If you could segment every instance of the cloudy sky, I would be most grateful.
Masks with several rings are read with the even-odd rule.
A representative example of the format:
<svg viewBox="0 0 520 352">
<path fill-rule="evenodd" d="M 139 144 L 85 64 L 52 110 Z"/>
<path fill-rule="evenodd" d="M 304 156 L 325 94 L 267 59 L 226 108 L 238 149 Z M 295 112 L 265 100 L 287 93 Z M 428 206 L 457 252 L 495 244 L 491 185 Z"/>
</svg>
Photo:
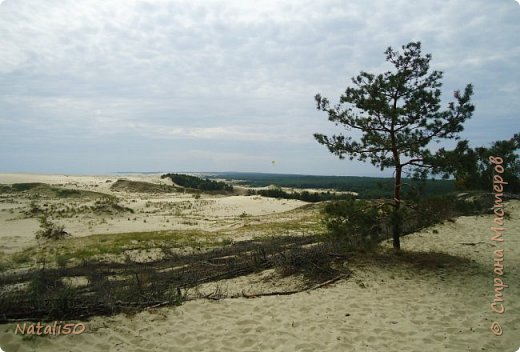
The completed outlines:
<svg viewBox="0 0 520 352">
<path fill-rule="evenodd" d="M 317 1 L 297 0 L 231 1 L 37 0 L 0 0 L 0 172 L 90 173 L 98 174 L 121 171 L 243 171 L 343 175 L 381 175 L 371 164 L 338 160 L 312 138 L 313 133 L 338 131 L 315 106 L 314 95 L 319 92 L 335 101 L 361 70 L 377 73 L 389 70 L 383 54 L 388 45 L 397 48 L 411 41 L 422 41 L 424 51 L 433 55 L 432 68 L 443 71 L 443 106 L 447 104 L 453 92 L 471 82 L 475 87 L 475 115 L 466 124 L 462 137 L 470 139 L 472 146 L 488 145 L 491 141 L 508 138 L 520 130 L 520 6 L 515 0 L 427 0 Z"/>
</svg>

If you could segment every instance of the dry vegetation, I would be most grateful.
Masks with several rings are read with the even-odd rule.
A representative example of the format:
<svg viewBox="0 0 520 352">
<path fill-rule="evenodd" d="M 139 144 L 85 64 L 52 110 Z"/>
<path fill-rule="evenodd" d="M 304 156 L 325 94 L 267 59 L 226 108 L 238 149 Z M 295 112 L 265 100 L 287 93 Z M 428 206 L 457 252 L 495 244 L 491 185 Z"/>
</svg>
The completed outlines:
<svg viewBox="0 0 520 352">
<path fill-rule="evenodd" d="M 320 243 L 324 227 L 320 220 L 322 205 L 307 205 L 303 202 L 269 199 L 258 196 L 238 196 L 233 198 L 206 194 L 165 184 L 125 180 L 106 181 L 98 185 L 91 185 L 85 189 L 75 184 L 52 185 L 43 183 L 2 185 L 0 195 L 2 220 L 12 226 L 14 233 L 18 232 L 21 244 L 2 253 L 0 257 L 0 304 L 4 320 L 30 318 L 53 318 L 76 317 L 132 310 L 156 304 L 177 304 L 184 300 L 199 297 L 209 298 L 208 294 L 195 294 L 201 284 L 237 277 L 271 268 L 281 277 L 289 275 L 303 275 L 298 289 L 307 289 L 321 282 L 329 280 L 343 271 L 330 267 L 337 258 L 326 254 L 334 251 Z M 39 222 L 39 229 L 28 234 L 27 222 Z M 223 296 L 212 291 L 210 297 Z M 105 226 L 113 231 L 103 231 Z"/>
<path fill-rule="evenodd" d="M 365 208 L 377 205 L 379 201 L 346 202 L 329 215 L 346 217 L 358 236 L 357 254 L 350 243 L 340 236 L 350 232 L 322 217 L 327 203 L 306 203 L 294 200 L 265 198 L 260 196 L 228 196 L 195 192 L 168 184 L 126 180 L 98 182 L 86 186 L 82 183 L 54 185 L 35 183 L 0 186 L 1 220 L 19 234 L 20 245 L 0 253 L 0 306 L 3 313 L 2 320 L 75 318 L 126 311 L 134 311 L 145 307 L 175 304 L 196 298 L 217 299 L 228 297 L 290 294 L 311 289 L 349 275 L 346 264 L 371 250 L 370 261 L 387 262 L 396 260 L 365 245 L 367 239 L 373 244 L 372 227 L 385 228 L 377 212 L 366 213 Z M 422 205 L 426 213 L 409 213 L 410 232 L 441 219 L 446 219 L 459 214 L 445 209 L 441 201 Z M 237 279 L 268 270 L 274 270 L 252 289 L 251 293 L 240 292 L 230 293 L 223 289 L 221 282 Z M 264 281 L 286 283 L 281 287 L 267 289 Z M 39 218 L 41 227 L 29 232 L 28 222 L 37 222 Z M 437 259 L 455 263 L 457 259 L 431 254 Z M 207 290 L 208 283 L 216 283 L 213 289 Z M 283 281 L 290 276 L 297 280 Z M 426 219 L 425 214 L 437 219 Z M 407 260 L 407 255 L 397 260 Z"/>
</svg>

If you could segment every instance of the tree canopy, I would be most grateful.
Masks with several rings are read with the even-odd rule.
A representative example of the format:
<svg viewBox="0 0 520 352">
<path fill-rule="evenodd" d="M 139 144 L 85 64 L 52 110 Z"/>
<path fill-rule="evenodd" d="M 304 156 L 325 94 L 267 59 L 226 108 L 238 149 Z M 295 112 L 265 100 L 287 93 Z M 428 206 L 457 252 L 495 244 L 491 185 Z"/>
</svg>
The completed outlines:
<svg viewBox="0 0 520 352">
<path fill-rule="evenodd" d="M 352 78 L 353 87 L 348 87 L 336 105 L 331 106 L 330 101 L 319 94 L 315 96 L 318 109 L 327 113 L 329 121 L 345 127 L 347 131 L 359 131 L 362 137 L 356 139 L 350 134 L 337 134 L 329 136 L 317 133 L 313 135 L 319 143 L 328 147 L 329 151 L 341 158 L 348 156 L 351 160 L 369 161 L 382 170 L 388 168 L 394 168 L 394 225 L 393 232 L 394 248 L 400 248 L 400 228 L 399 211 L 401 203 L 401 181 L 403 169 L 412 170 L 417 174 L 425 174 L 426 168 L 432 168 L 426 161 L 430 153 L 427 147 L 430 142 L 445 139 L 458 139 L 458 135 L 463 129 L 463 123 L 473 115 L 474 107 L 471 103 L 473 88 L 471 84 L 467 84 L 463 92 L 454 91 L 455 102 L 450 102 L 445 109 L 441 109 L 441 86 L 442 72 L 434 70 L 430 72 L 431 54 L 422 55 L 421 42 L 411 42 L 402 47 L 402 53 L 389 47 L 385 52 L 386 61 L 393 65 L 393 70 L 376 75 L 362 71 L 358 76 Z"/>
<path fill-rule="evenodd" d="M 434 167 L 434 172 L 442 175 L 446 178 L 454 175 L 457 188 L 463 190 L 488 190 L 492 187 L 493 173 L 493 166 L 489 161 L 489 156 L 500 156 L 503 160 L 504 173 L 503 178 L 509 183 L 505 188 L 508 192 L 515 193 L 520 193 L 520 156 L 517 154 L 520 149 L 520 133 L 516 133 L 512 138 L 493 142 L 489 148 L 483 147 L 471 148 L 467 140 L 459 141 L 457 145 L 453 150 L 439 149 L 431 158 L 430 162 Z"/>
</svg>

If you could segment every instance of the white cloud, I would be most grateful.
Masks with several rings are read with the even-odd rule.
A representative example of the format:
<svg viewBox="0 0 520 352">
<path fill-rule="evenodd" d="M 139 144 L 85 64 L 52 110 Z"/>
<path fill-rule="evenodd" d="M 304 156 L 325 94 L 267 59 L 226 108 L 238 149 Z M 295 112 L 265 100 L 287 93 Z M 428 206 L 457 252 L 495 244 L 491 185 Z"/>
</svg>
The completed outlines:
<svg viewBox="0 0 520 352">
<path fill-rule="evenodd" d="M 343 92 L 351 77 L 361 70 L 378 72 L 389 68 L 384 61 L 383 50 L 390 45 L 397 47 L 411 40 L 423 40 L 425 51 L 433 54 L 432 67 L 446 71 L 445 89 L 447 93 L 470 82 L 475 83 L 477 112 L 466 131 L 476 134 L 485 130 L 492 120 L 497 127 L 520 109 L 517 64 L 520 58 L 515 39 L 520 28 L 516 5 L 507 2 L 422 0 L 416 1 L 348 1 L 272 0 L 247 2 L 238 0 L 198 1 L 95 0 L 82 2 L 67 0 L 9 0 L 0 5 L 0 122 L 4 128 L 1 135 L 12 136 L 0 143 L 0 149 L 9 148 L 19 140 L 20 148 L 33 148 L 21 139 L 34 135 L 36 140 L 53 140 L 56 133 L 87 143 L 86 139 L 110 135 L 113 144 L 127 143 L 127 138 L 143 138 L 142 147 L 154 151 L 153 139 L 199 141 L 214 152 L 228 153 L 240 145 L 255 144 L 248 152 L 259 156 L 265 148 L 284 148 L 282 154 L 305 143 L 315 155 L 327 156 L 327 151 L 312 140 L 312 132 L 331 130 L 325 117 L 314 109 L 313 94 L 320 92 L 334 100 Z M 507 138 L 507 127 L 499 127 L 487 139 Z"/>
</svg>

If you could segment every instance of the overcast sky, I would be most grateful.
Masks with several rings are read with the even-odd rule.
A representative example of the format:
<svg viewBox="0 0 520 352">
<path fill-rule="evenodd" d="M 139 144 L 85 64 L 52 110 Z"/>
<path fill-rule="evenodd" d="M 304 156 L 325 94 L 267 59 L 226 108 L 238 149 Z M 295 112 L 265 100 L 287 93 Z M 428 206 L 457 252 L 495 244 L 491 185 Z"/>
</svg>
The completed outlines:
<svg viewBox="0 0 520 352">
<path fill-rule="evenodd" d="M 389 46 L 396 48 L 411 41 L 422 41 L 424 53 L 433 53 L 432 68 L 443 71 L 443 107 L 451 100 L 453 91 L 474 83 L 476 112 L 461 134 L 475 146 L 510 137 L 520 129 L 520 5 L 514 0 L 453 0 L 247 1 L 136 1 L 0 0 L 0 172 L 29 172 L 102 174 L 117 171 L 242 171 L 342 175 L 381 175 L 378 169 L 369 164 L 339 160 L 314 140 L 312 133 L 338 131 L 315 106 L 314 95 L 319 92 L 336 102 L 354 76 L 362 70 L 379 74 L 392 68 L 385 62 L 383 52 Z"/>
</svg>

